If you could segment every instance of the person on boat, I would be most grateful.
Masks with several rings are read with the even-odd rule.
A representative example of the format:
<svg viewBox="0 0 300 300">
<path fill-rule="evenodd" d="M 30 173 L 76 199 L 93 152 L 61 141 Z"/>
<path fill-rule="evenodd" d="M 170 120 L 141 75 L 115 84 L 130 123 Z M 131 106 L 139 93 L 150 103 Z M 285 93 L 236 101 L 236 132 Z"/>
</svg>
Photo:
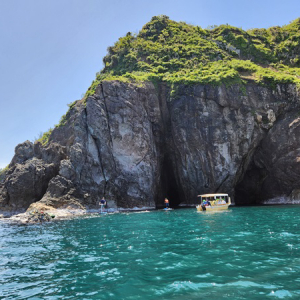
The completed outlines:
<svg viewBox="0 0 300 300">
<path fill-rule="evenodd" d="M 226 202 L 224 198 L 222 198 L 221 204 L 226 204 Z"/>
<path fill-rule="evenodd" d="M 164 201 L 166 208 L 169 208 L 169 201 L 166 197 Z"/>
</svg>

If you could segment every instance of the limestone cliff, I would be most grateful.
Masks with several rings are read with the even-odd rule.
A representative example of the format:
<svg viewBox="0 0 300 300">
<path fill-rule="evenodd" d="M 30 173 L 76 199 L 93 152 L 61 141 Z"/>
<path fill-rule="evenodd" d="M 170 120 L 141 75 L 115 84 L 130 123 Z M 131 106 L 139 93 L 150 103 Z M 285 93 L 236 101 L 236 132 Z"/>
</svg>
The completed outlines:
<svg viewBox="0 0 300 300">
<path fill-rule="evenodd" d="M 0 208 L 10 210 L 24 208 L 37 201 L 56 208 L 71 205 L 87 207 L 93 207 L 100 198 L 104 197 L 115 202 L 118 207 L 158 207 L 162 205 L 164 197 L 169 197 L 172 206 L 196 203 L 198 194 L 209 192 L 228 192 L 237 204 L 260 203 L 265 200 L 283 196 L 295 199 L 300 188 L 300 141 L 299 95 L 294 85 L 278 85 L 275 90 L 257 85 L 250 81 L 244 90 L 238 85 L 216 87 L 204 85 L 179 85 L 175 96 L 163 82 L 155 86 L 151 83 L 132 84 L 115 81 L 105 81 L 96 88 L 95 94 L 84 101 L 78 101 L 67 114 L 65 125 L 54 129 L 46 146 L 38 142 L 33 144 L 28 141 L 16 147 L 16 152 L 6 176 L 0 184 Z"/>
</svg>

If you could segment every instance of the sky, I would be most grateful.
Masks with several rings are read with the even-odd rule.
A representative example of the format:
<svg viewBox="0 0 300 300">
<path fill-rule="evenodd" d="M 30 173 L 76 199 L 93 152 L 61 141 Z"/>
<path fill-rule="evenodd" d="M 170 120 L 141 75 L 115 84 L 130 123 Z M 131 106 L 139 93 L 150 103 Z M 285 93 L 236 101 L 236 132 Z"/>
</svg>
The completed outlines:
<svg viewBox="0 0 300 300">
<path fill-rule="evenodd" d="M 81 98 L 88 88 L 98 72 L 103 68 L 102 58 L 107 54 L 107 48 L 115 43 L 119 38 L 129 32 L 137 33 L 153 16 L 165 14 L 175 21 L 182 21 L 205 28 L 211 25 L 229 24 L 246 30 L 252 28 L 266 28 L 277 25 L 281 26 L 287 24 L 300 16 L 300 0 L 239 0 L 125 0 L 7 0 L 0 0 L 0 169 L 9 164 L 14 154 L 14 146 L 27 140 L 34 141 L 41 133 L 58 124 L 61 117 L 68 109 L 67 104 Z"/>
</svg>

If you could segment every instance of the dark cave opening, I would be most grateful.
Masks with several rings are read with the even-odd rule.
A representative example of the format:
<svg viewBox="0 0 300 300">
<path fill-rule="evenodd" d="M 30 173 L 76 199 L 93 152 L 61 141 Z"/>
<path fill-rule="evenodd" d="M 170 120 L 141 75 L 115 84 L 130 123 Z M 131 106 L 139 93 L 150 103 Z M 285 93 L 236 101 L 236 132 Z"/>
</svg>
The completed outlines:
<svg viewBox="0 0 300 300">
<path fill-rule="evenodd" d="M 253 162 L 252 162 L 244 175 L 243 179 L 236 185 L 235 190 L 235 205 L 256 205 L 261 203 L 262 199 L 262 191 L 261 191 L 263 183 L 267 175 L 266 170 L 261 168 L 257 168 Z"/>
<path fill-rule="evenodd" d="M 178 178 L 176 178 L 174 170 L 174 166 L 170 157 L 170 156 L 166 155 L 163 160 L 162 166 L 161 183 L 161 188 L 163 199 L 159 199 L 157 206 L 158 207 L 164 206 L 164 198 L 168 198 L 169 202 L 171 208 L 177 207 L 183 200 L 183 193 L 178 182 Z"/>
</svg>

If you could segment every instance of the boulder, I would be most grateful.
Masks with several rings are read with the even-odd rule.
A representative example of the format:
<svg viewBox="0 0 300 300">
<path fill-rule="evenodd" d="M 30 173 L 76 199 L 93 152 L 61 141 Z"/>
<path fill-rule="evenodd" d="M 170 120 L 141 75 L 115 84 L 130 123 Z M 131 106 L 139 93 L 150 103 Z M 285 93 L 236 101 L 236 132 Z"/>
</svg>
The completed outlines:
<svg viewBox="0 0 300 300">
<path fill-rule="evenodd" d="M 46 192 L 50 179 L 54 177 L 57 172 L 55 165 L 46 163 L 42 160 L 36 158 L 32 158 L 21 164 L 18 163 L 14 165 L 13 171 L 8 175 L 6 177 L 5 181 L 0 184 L 0 204 L 2 208 L 14 210 L 23 209 L 27 209 L 30 204 L 41 199 Z"/>
</svg>

